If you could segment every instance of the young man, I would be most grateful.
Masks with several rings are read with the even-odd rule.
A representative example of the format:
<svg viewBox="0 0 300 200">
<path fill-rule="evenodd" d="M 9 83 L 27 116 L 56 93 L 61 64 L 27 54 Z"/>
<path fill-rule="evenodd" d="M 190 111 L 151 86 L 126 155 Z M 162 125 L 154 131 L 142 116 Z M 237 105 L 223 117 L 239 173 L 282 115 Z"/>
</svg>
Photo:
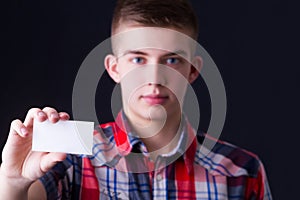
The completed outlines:
<svg viewBox="0 0 300 200">
<path fill-rule="evenodd" d="M 105 57 L 105 67 L 112 79 L 121 85 L 122 91 L 123 108 L 114 122 L 101 125 L 101 129 L 95 131 L 94 138 L 95 143 L 92 156 L 67 155 L 63 153 L 35 152 L 31 151 L 33 120 L 44 121 L 48 119 L 53 123 L 70 118 L 66 112 L 58 112 L 53 108 L 47 107 L 43 109 L 36 108 L 30 109 L 24 121 L 16 120 L 12 122 L 7 142 L 3 150 L 3 160 L 0 170 L 0 194 L 3 199 L 45 199 L 230 199 L 272 199 L 263 165 L 256 155 L 219 140 L 208 153 L 203 153 L 200 148 L 206 135 L 195 131 L 182 111 L 182 105 L 187 85 L 193 82 L 198 76 L 202 61 L 200 57 L 194 55 L 194 48 L 189 38 L 196 39 L 198 34 L 198 25 L 195 14 L 186 0 L 168 0 L 164 1 L 150 0 L 145 1 L 129 0 L 118 0 L 115 10 L 112 24 L 113 44 L 113 54 Z"/>
</svg>

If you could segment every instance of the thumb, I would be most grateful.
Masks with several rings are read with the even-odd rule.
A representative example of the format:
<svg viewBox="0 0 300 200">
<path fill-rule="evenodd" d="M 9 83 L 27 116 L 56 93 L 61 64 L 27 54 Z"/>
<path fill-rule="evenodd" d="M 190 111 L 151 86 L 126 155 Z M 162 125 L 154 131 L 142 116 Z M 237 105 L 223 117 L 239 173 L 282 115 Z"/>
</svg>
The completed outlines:
<svg viewBox="0 0 300 200">
<path fill-rule="evenodd" d="M 49 153 L 43 156 L 41 160 L 40 167 L 41 171 L 45 173 L 50 170 L 53 166 L 59 162 L 60 162 L 66 159 L 67 154 L 66 153 L 62 153 L 52 152 L 50 153 Z"/>
</svg>

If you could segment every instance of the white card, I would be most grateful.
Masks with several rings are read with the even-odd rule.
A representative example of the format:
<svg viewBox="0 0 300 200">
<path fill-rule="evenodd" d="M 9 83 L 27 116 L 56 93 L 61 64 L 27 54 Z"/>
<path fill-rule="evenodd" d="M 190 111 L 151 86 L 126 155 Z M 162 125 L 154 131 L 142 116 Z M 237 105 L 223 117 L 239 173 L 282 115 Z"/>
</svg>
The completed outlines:
<svg viewBox="0 0 300 200">
<path fill-rule="evenodd" d="M 61 152 L 73 154 L 82 154 L 91 155 L 92 153 L 93 140 L 94 122 L 78 121 L 70 121 L 72 120 L 64 121 L 60 121 L 56 123 L 52 123 L 48 120 L 41 122 L 34 120 L 33 130 L 32 151 L 51 152 Z"/>
</svg>

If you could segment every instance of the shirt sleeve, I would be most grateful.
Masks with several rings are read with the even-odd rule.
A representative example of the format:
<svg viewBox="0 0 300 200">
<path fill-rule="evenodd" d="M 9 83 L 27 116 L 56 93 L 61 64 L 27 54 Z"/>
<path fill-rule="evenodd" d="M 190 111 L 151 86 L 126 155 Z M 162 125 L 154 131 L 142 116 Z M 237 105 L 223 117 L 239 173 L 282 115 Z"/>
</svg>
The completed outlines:
<svg viewBox="0 0 300 200">
<path fill-rule="evenodd" d="M 257 175 L 256 177 L 249 177 L 247 180 L 246 195 L 246 199 L 261 200 L 272 200 L 272 197 L 267 177 L 264 166 L 260 160 L 260 163 Z"/>
<path fill-rule="evenodd" d="M 75 191 L 74 190 L 74 184 L 76 184 L 76 181 L 74 175 L 74 169 L 76 165 L 79 166 L 78 159 L 75 159 L 73 155 L 68 155 L 66 159 L 66 160 L 63 161 L 58 163 L 49 171 L 43 176 L 39 179 L 41 181 L 45 188 L 47 195 L 47 199 L 71 199 L 72 193 L 77 192 Z"/>
</svg>

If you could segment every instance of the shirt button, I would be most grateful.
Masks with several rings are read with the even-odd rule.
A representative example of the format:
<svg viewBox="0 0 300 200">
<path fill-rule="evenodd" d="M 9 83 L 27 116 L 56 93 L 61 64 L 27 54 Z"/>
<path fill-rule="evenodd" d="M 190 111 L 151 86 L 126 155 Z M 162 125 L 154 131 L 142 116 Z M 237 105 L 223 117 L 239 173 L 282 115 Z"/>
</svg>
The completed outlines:
<svg viewBox="0 0 300 200">
<path fill-rule="evenodd" d="M 160 181 L 162 180 L 162 175 L 158 174 L 156 177 L 157 180 Z"/>
</svg>

